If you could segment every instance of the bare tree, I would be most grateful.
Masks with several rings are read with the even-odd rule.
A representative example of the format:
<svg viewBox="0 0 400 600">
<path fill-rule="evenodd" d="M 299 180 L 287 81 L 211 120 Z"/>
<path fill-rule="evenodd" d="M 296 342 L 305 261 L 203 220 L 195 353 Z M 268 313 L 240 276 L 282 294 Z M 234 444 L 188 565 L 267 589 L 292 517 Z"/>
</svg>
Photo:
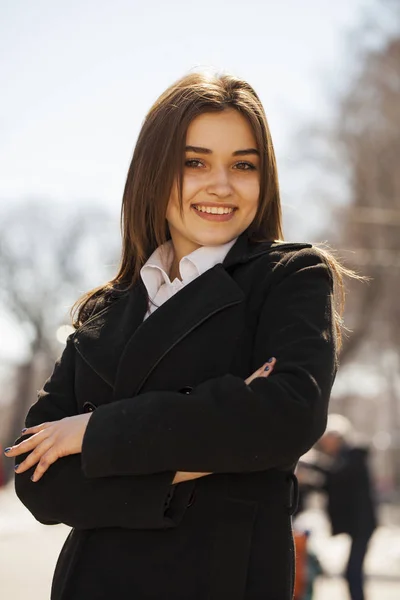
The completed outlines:
<svg viewBox="0 0 400 600">
<path fill-rule="evenodd" d="M 353 35 L 352 45 L 354 62 L 347 66 L 349 74 L 346 84 L 335 100 L 334 116 L 329 126 L 316 124 L 309 131 L 309 154 L 320 166 L 320 181 L 335 182 L 336 189 L 341 187 L 343 194 L 341 199 L 335 200 L 329 192 L 325 194 L 331 218 L 322 234 L 336 247 L 340 248 L 340 253 L 346 264 L 372 279 L 367 285 L 349 281 L 345 321 L 352 331 L 346 338 L 341 355 L 341 365 L 369 357 L 374 366 L 380 364 L 383 370 L 385 357 L 395 356 L 391 364 L 400 364 L 400 172 L 398 165 L 400 152 L 400 3 L 389 0 L 376 1 L 373 11 Z M 400 449 L 395 437 L 400 429 L 400 400 L 397 386 L 385 369 L 387 404 L 381 408 L 387 411 L 392 435 L 392 463 L 395 482 L 400 489 Z"/>
<path fill-rule="evenodd" d="M 7 434 L 7 443 L 14 440 L 19 434 L 27 409 L 36 399 L 33 395 L 38 379 L 38 371 L 49 375 L 61 348 L 60 343 L 56 338 L 56 331 L 61 325 L 70 323 L 69 310 L 75 300 L 84 292 L 110 278 L 114 274 L 119 249 L 118 224 L 105 210 L 91 204 L 66 206 L 55 203 L 32 200 L 20 203 L 2 215 L 0 226 L 0 303 L 2 311 L 20 332 L 26 343 L 25 360 L 15 368 L 12 413 Z M 6 467 L 11 466 L 8 460 Z"/>
<path fill-rule="evenodd" d="M 393 347 L 398 346 L 400 330 L 398 302 L 393 301 L 400 292 L 400 173 L 398 167 L 400 152 L 400 36 L 395 39 L 391 39 L 381 48 L 366 54 L 362 72 L 340 105 L 340 120 L 337 125 L 337 144 L 347 165 L 351 195 L 351 202 L 347 208 L 342 208 L 338 216 L 341 227 L 340 245 L 347 250 L 349 260 L 362 266 L 362 270 L 372 277 L 372 283 L 361 291 L 351 295 L 357 302 L 357 310 L 351 312 L 359 317 L 355 321 L 355 334 L 349 339 L 341 359 L 346 360 L 368 336 L 378 343 L 390 343 Z"/>
<path fill-rule="evenodd" d="M 350 282 L 346 319 L 353 332 L 347 339 L 341 355 L 342 364 L 353 358 L 364 342 L 374 340 L 380 343 L 389 336 L 396 345 L 399 333 L 392 323 L 399 323 L 398 303 L 393 301 L 396 296 L 400 258 L 400 172 L 398 165 L 400 144 L 400 3 L 392 0 L 377 0 L 358 28 L 352 32 L 349 56 L 353 57 L 344 67 L 344 83 L 333 96 L 331 104 L 331 117 L 323 122 L 316 121 L 301 130 L 297 140 L 299 163 L 304 172 L 305 163 L 312 174 L 313 182 L 308 187 L 309 203 L 303 208 L 322 215 L 314 234 L 320 239 L 326 239 L 337 249 L 346 263 L 372 279 L 369 285 Z M 382 327 L 382 319 L 389 325 Z"/>
</svg>

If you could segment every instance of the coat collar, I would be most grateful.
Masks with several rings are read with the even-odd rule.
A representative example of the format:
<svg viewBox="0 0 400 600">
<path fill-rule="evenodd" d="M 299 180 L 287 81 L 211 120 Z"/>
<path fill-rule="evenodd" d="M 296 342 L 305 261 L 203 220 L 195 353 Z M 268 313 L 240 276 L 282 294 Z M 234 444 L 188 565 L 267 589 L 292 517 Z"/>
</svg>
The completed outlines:
<svg viewBox="0 0 400 600">
<path fill-rule="evenodd" d="M 230 269 L 238 264 L 247 262 L 261 255 L 282 247 L 303 247 L 311 244 L 286 244 L 271 242 L 252 244 L 247 236 L 242 233 L 229 251 L 224 260 L 202 274 L 182 289 L 143 321 L 147 308 L 147 296 L 145 286 L 141 280 L 134 286 L 88 320 L 73 335 L 75 348 L 84 360 L 113 390 L 113 399 L 116 400 L 137 395 L 165 355 L 196 328 L 213 315 L 243 301 L 244 293 L 229 273 Z"/>
<path fill-rule="evenodd" d="M 313 246 L 309 243 L 291 242 L 265 241 L 266 242 L 256 242 L 251 240 L 245 230 L 238 238 L 226 256 L 222 264 L 226 270 L 238 264 L 242 264 L 252 260 L 264 254 L 277 250 L 284 249 L 288 250 L 292 248 L 297 249 Z"/>
</svg>

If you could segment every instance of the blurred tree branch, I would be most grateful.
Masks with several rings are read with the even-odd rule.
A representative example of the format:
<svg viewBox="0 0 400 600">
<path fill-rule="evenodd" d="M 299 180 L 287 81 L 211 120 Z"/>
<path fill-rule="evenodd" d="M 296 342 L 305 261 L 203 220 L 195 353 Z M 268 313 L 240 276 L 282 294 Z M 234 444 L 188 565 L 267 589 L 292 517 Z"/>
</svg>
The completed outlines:
<svg viewBox="0 0 400 600">
<path fill-rule="evenodd" d="M 313 165 L 318 178 L 318 198 L 316 209 L 322 205 L 330 217 L 320 234 L 324 235 L 331 245 L 340 249 L 338 253 L 347 266 L 372 279 L 367 283 L 348 280 L 345 322 L 351 331 L 345 338 L 341 358 L 341 365 L 369 355 L 377 369 L 384 356 L 393 358 L 392 364 L 400 364 L 400 170 L 398 165 L 400 154 L 400 2 L 390 0 L 377 0 L 359 28 L 354 30 L 348 55 L 352 57 L 346 66 L 348 73 L 346 83 L 334 100 L 332 119 L 326 123 L 315 123 L 302 133 L 301 140 L 304 160 Z M 386 424 L 392 440 L 391 462 L 395 485 L 400 488 L 400 449 L 397 442 L 400 425 L 400 404 L 399 391 L 392 378 L 386 377 L 382 397 L 381 412 L 386 411 Z"/>
<path fill-rule="evenodd" d="M 55 337 L 59 325 L 70 323 L 68 310 L 81 294 L 111 278 L 119 252 L 118 226 L 106 211 L 91 204 L 67 206 L 33 200 L 20 203 L 3 214 L 0 223 L 0 303 L 2 311 L 21 333 L 26 342 L 25 360 L 16 367 L 12 416 L 6 442 L 11 444 L 18 435 L 28 408 L 36 399 L 33 395 L 38 377 L 39 364 L 48 377 L 60 351 L 60 344 Z M 11 461 L 7 461 L 6 466 L 9 475 Z M 110 273 L 105 272 L 111 266 Z"/>
</svg>

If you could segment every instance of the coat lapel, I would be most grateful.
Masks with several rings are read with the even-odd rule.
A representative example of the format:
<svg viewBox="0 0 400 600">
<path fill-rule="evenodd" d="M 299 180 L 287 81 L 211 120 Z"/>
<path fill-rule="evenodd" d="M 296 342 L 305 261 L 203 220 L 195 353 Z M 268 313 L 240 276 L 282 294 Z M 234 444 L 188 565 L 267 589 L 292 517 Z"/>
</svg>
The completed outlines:
<svg viewBox="0 0 400 600">
<path fill-rule="evenodd" d="M 113 400 L 138 394 L 143 385 L 165 355 L 177 344 L 203 322 L 216 313 L 242 301 L 243 293 L 221 264 L 217 264 L 187 285 L 143 321 L 147 308 L 147 300 L 144 286 L 141 281 L 124 296 L 86 322 L 75 334 L 74 341 L 77 351 L 94 372 L 104 380 L 113 390 Z"/>
<path fill-rule="evenodd" d="M 113 390 L 113 400 L 137 395 L 162 359 L 183 339 L 206 320 L 216 313 L 243 301 L 244 293 L 229 273 L 231 267 L 248 261 L 282 246 L 305 247 L 311 244 L 286 244 L 269 242 L 252 244 L 243 233 L 230 250 L 222 264 L 218 264 L 193 280 L 143 321 L 147 308 L 147 299 L 145 287 L 141 280 L 128 291 L 81 326 L 76 332 L 74 338 L 75 347 L 83 359 Z"/>
<path fill-rule="evenodd" d="M 142 322 L 147 308 L 147 300 L 144 286 L 141 282 L 133 287 L 130 291 L 125 293 L 118 299 L 84 323 L 75 333 L 74 340 L 76 350 L 97 375 L 101 377 L 111 388 L 115 388 L 115 377 L 122 352 L 131 335 Z"/>
<path fill-rule="evenodd" d="M 119 362 L 115 380 L 114 399 L 137 395 L 148 378 L 166 354 L 196 328 L 214 314 L 242 301 L 244 296 L 243 292 L 223 268 L 221 264 L 217 264 L 187 285 L 149 316 L 132 334 L 124 349 Z"/>
</svg>

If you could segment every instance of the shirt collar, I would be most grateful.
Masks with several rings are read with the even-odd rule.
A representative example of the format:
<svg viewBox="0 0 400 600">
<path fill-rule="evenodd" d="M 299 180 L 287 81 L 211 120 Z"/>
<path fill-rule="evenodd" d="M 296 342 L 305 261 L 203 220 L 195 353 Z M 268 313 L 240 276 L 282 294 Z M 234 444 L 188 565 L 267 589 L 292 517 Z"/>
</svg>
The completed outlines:
<svg viewBox="0 0 400 600">
<path fill-rule="evenodd" d="M 182 278 L 182 283 L 186 284 L 196 277 L 200 275 L 217 264 L 222 262 L 236 241 L 237 237 L 228 243 L 216 246 L 202 246 L 191 253 L 182 258 L 179 264 L 179 271 Z M 158 247 L 152 254 L 141 269 L 140 274 L 143 282 L 151 299 L 153 299 L 163 283 L 171 284 L 171 282 L 168 274 L 173 260 L 173 250 L 172 241 L 170 240 Z"/>
</svg>

